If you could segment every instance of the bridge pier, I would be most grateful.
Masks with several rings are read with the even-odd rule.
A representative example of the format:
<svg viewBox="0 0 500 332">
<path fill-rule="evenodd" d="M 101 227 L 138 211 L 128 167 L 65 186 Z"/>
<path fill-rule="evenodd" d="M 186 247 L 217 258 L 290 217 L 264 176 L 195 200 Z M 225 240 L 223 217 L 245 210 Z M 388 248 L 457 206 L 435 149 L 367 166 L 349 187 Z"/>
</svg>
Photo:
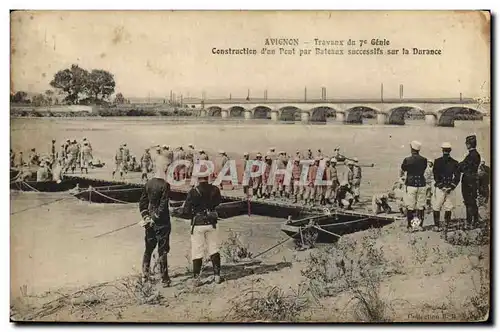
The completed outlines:
<svg viewBox="0 0 500 332">
<path fill-rule="evenodd" d="M 344 123 L 345 121 L 345 115 L 344 113 L 336 112 L 336 121 L 340 123 Z"/>
<path fill-rule="evenodd" d="M 271 121 L 275 122 L 279 121 L 279 112 L 276 110 L 272 110 L 271 113 Z"/>
<path fill-rule="evenodd" d="M 384 113 L 378 113 L 377 116 L 377 122 L 379 125 L 383 125 L 387 123 L 387 115 Z"/>
<path fill-rule="evenodd" d="M 200 117 L 206 117 L 207 115 L 207 111 L 205 109 L 201 109 L 200 112 Z"/>
<path fill-rule="evenodd" d="M 432 126 L 436 126 L 437 124 L 437 119 L 435 115 L 433 114 L 426 114 L 425 117 L 425 123 Z"/>
<path fill-rule="evenodd" d="M 252 119 L 253 117 L 253 113 L 249 110 L 245 110 L 244 113 L 244 118 L 247 119 Z"/>
<path fill-rule="evenodd" d="M 301 114 L 301 122 L 304 123 L 309 123 L 310 121 L 310 113 L 308 112 L 302 111 Z"/>
<path fill-rule="evenodd" d="M 221 117 L 224 118 L 228 118 L 229 116 L 229 110 L 221 110 Z"/>
</svg>

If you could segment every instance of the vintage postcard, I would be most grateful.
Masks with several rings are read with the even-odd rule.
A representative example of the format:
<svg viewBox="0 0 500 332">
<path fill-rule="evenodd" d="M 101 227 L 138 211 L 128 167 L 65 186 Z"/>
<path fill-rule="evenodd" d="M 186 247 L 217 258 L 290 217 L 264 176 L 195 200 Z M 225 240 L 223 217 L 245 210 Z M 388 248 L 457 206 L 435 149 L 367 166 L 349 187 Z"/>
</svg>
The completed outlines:
<svg viewBox="0 0 500 332">
<path fill-rule="evenodd" d="M 491 13 L 486 11 L 11 11 L 10 170 L 10 321 L 93 322 L 483 322 L 490 320 L 490 180 L 491 176 L 490 31 Z"/>
</svg>

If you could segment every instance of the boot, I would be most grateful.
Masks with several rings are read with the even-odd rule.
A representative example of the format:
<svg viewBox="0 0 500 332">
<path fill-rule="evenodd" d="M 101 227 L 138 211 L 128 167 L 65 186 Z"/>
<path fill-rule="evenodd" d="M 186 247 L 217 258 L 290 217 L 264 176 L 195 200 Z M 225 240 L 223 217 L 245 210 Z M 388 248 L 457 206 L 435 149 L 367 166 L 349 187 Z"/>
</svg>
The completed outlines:
<svg viewBox="0 0 500 332">
<path fill-rule="evenodd" d="M 200 280 L 200 276 L 202 265 L 202 260 L 201 258 L 199 259 L 194 259 L 193 262 L 193 286 L 196 287 L 200 286 L 201 284 Z"/>
<path fill-rule="evenodd" d="M 168 271 L 168 258 L 167 254 L 164 254 L 164 255 L 160 257 L 160 270 L 163 287 L 169 287 L 171 283 L 171 282 Z"/>
<path fill-rule="evenodd" d="M 252 195 L 253 197 L 257 197 L 257 189 L 253 188 L 252 189 Z"/>
<path fill-rule="evenodd" d="M 112 173 L 112 177 L 113 179 L 115 175 L 115 171 L 113 171 Z"/>
<path fill-rule="evenodd" d="M 472 220 L 473 228 L 475 228 L 479 227 L 479 222 L 480 224 L 479 217 L 479 212 L 477 206 L 474 206 L 472 210 Z"/>
<path fill-rule="evenodd" d="M 420 224 L 419 226 L 423 228 L 423 224 L 425 215 L 424 214 L 424 210 L 422 209 L 417 211 L 417 215 L 420 220 Z"/>
<path fill-rule="evenodd" d="M 447 232 L 451 223 L 451 211 L 445 211 L 444 218 L 445 232 L 445 236 Z M 446 235 L 445 238 L 446 240 Z"/>
<path fill-rule="evenodd" d="M 298 202 L 298 198 L 296 194 L 294 197 L 294 202 L 292 203 L 297 203 Z"/>
<path fill-rule="evenodd" d="M 438 229 L 439 229 L 440 225 L 440 211 L 433 211 L 434 227 Z"/>
<path fill-rule="evenodd" d="M 280 190 L 279 193 L 280 197 L 283 197 L 283 190 Z"/>
<path fill-rule="evenodd" d="M 410 229 L 412 228 L 411 222 L 413 218 L 414 214 L 414 210 L 407 210 L 407 228 Z"/>
<path fill-rule="evenodd" d="M 149 281 L 151 277 L 150 265 L 151 259 L 151 255 L 147 254 L 149 253 L 144 253 L 143 255 L 142 266 L 142 270 L 143 280 L 145 281 Z"/>
<path fill-rule="evenodd" d="M 463 224 L 463 228 L 464 230 L 470 227 L 471 227 L 472 223 L 472 214 L 471 207 L 468 205 L 466 205 L 466 222 L 464 226 Z"/>
<path fill-rule="evenodd" d="M 220 284 L 222 281 L 220 274 L 221 270 L 221 263 L 220 254 L 218 253 L 216 253 L 212 255 L 211 254 L 210 258 L 212 262 L 213 266 L 215 283 Z"/>
</svg>

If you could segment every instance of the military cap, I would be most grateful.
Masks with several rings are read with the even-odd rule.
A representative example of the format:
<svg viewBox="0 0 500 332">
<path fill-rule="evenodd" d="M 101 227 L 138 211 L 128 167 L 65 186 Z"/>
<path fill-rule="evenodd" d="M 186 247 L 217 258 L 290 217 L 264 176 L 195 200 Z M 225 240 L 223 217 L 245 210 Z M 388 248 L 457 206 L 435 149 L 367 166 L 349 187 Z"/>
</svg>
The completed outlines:
<svg viewBox="0 0 500 332">
<path fill-rule="evenodd" d="M 272 151 L 275 151 L 275 147 L 272 147 L 268 150 Z"/>
<path fill-rule="evenodd" d="M 466 143 L 476 143 L 477 141 L 476 136 L 477 135 L 473 134 L 466 137 Z"/>
<path fill-rule="evenodd" d="M 349 166 L 354 165 L 354 162 L 350 160 L 347 162 L 348 167 Z"/>
<path fill-rule="evenodd" d="M 441 146 L 442 149 L 451 149 L 452 147 L 450 143 L 448 142 L 443 142 Z"/>
<path fill-rule="evenodd" d="M 244 155 L 245 156 L 249 156 L 249 153 L 248 152 L 244 152 L 243 156 Z"/>
<path fill-rule="evenodd" d="M 419 151 L 421 149 L 421 145 L 423 145 L 418 141 L 412 141 L 410 144 L 411 148 L 414 150 Z"/>
<path fill-rule="evenodd" d="M 353 162 L 358 163 L 358 161 L 359 161 L 357 157 L 354 157 L 353 160 Z"/>
<path fill-rule="evenodd" d="M 330 161 L 332 163 L 337 163 L 337 159 L 335 158 L 331 158 Z"/>
<path fill-rule="evenodd" d="M 257 158 L 261 158 L 262 156 L 262 155 L 259 151 L 256 155 Z"/>
</svg>

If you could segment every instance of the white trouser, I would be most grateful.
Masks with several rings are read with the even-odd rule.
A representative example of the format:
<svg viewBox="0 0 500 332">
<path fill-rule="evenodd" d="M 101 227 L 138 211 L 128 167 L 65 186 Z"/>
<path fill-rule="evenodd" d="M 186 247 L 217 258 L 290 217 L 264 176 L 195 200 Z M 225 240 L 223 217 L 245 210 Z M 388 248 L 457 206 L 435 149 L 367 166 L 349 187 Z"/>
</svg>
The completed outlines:
<svg viewBox="0 0 500 332">
<path fill-rule="evenodd" d="M 201 226 L 194 226 L 193 233 L 191 236 L 192 256 L 192 260 L 197 259 L 203 258 L 205 254 L 205 250 L 209 256 L 219 252 L 219 228 L 215 228 L 211 225 L 203 225 Z"/>
<path fill-rule="evenodd" d="M 407 186 L 406 189 L 405 196 L 404 196 L 406 207 L 410 210 L 422 210 L 425 208 L 426 200 L 426 187 L 415 187 Z"/>
<path fill-rule="evenodd" d="M 453 189 L 450 193 L 446 194 L 443 190 L 436 187 L 434 187 L 433 195 L 432 206 L 434 211 L 439 211 L 442 209 L 445 211 L 452 211 L 454 207 L 454 193 Z"/>
</svg>

